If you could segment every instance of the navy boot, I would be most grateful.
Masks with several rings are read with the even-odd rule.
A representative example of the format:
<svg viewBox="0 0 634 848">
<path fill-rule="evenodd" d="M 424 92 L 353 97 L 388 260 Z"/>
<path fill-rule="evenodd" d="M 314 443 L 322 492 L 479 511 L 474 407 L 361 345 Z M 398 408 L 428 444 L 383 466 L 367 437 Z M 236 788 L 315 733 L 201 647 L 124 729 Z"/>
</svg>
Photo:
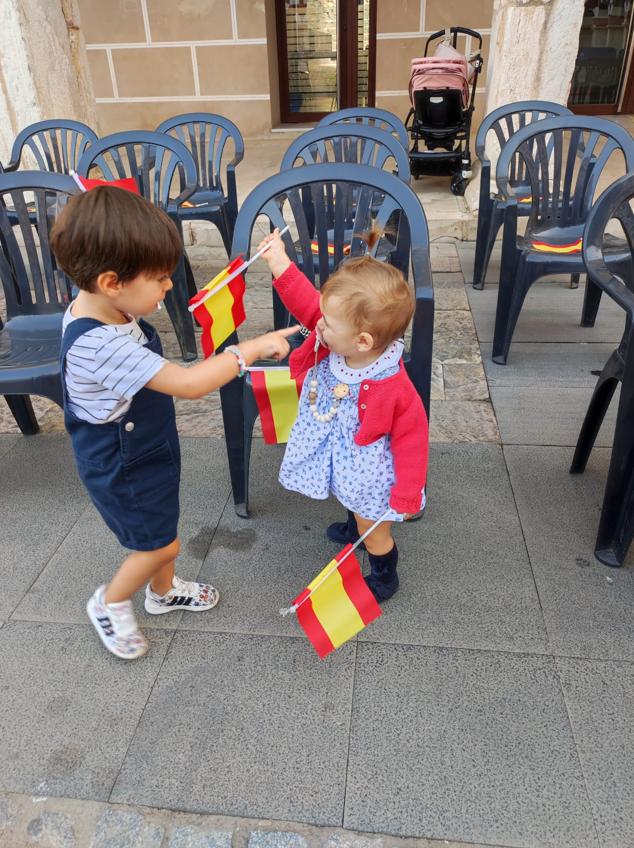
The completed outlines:
<svg viewBox="0 0 634 848">
<path fill-rule="evenodd" d="M 365 579 L 376 600 L 380 602 L 387 600 L 393 596 L 399 587 L 399 580 L 397 572 L 398 556 L 398 550 L 395 542 L 393 547 L 388 553 L 381 555 L 368 554 L 371 569 L 371 573 Z"/>
<path fill-rule="evenodd" d="M 354 544 L 359 539 L 359 535 L 354 514 L 351 510 L 347 510 L 348 516 L 347 521 L 334 523 L 329 526 L 326 531 L 326 535 L 331 541 L 342 544 Z M 364 549 L 365 545 L 361 544 L 359 549 Z"/>
</svg>

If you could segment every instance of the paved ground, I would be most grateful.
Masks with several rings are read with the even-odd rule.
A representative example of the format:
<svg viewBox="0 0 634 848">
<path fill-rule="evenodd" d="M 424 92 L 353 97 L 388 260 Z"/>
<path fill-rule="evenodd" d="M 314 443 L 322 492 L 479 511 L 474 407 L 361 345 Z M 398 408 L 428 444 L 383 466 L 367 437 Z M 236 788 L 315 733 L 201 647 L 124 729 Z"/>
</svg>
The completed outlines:
<svg viewBox="0 0 634 848">
<path fill-rule="evenodd" d="M 185 436 L 181 574 L 212 579 L 224 593 L 219 608 L 205 615 L 139 616 L 152 647 L 145 659 L 127 666 L 104 652 L 85 617 L 84 602 L 98 582 L 108 578 L 122 553 L 102 526 L 75 476 L 67 438 L 51 425 L 55 412 L 44 412 L 49 431 L 33 438 L 0 435 L 0 539 L 0 744 L 0 845 L 109 848 L 278 848 L 392 846 L 401 837 L 523 848 L 630 848 L 634 843 L 634 621 L 634 555 L 622 570 L 608 570 L 591 555 L 612 437 L 607 426 L 585 476 L 570 477 L 567 466 L 595 377 L 623 329 L 621 315 L 606 302 L 592 331 L 577 327 L 583 290 L 571 291 L 565 281 L 538 284 L 528 297 L 506 368 L 489 362 L 495 285 L 476 293 L 463 283 L 458 257 L 468 278 L 473 244 L 444 244 L 434 250 L 438 301 L 434 419 L 438 420 L 431 452 L 429 509 L 423 521 L 399 529 L 403 588 L 385 608 L 385 615 L 333 656 L 320 663 L 296 623 L 277 614 L 335 550 L 323 539 L 323 527 L 341 512 L 334 503 L 313 503 L 284 491 L 275 483 L 281 450 L 256 444 L 252 482 L 253 519 L 239 520 L 231 507 L 223 442 L 212 435 Z M 205 405 L 195 413 L 180 410 L 181 428 L 199 432 L 214 410 Z M 481 349 L 487 380 L 455 378 L 455 365 L 480 366 Z M 466 392 L 468 400 L 450 400 L 452 391 Z"/>
</svg>

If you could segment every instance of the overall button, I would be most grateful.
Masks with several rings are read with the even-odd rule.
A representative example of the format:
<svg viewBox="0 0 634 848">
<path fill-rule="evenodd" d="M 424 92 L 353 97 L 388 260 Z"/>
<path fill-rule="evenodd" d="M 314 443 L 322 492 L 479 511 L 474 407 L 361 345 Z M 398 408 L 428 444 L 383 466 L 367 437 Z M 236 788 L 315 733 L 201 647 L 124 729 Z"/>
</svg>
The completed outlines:
<svg viewBox="0 0 634 848">
<path fill-rule="evenodd" d="M 134 430 L 135 426 L 134 422 L 130 421 L 127 421 L 124 428 L 127 432 L 131 432 Z"/>
</svg>

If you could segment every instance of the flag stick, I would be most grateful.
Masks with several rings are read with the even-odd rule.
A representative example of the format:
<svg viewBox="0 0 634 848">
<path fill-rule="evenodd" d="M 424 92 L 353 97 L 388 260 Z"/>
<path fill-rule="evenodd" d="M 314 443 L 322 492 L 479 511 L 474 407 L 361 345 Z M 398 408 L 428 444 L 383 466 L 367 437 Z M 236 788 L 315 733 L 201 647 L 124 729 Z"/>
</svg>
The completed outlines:
<svg viewBox="0 0 634 848">
<path fill-rule="evenodd" d="M 76 172 L 70 169 L 69 174 L 82 192 L 86 192 L 87 190 L 85 186 L 84 186 Z"/>
<path fill-rule="evenodd" d="M 305 596 L 299 604 L 280 610 L 280 614 L 284 616 L 290 613 L 296 612 L 301 605 L 311 597 L 312 593 L 330 577 L 339 567 L 361 544 L 386 518 L 389 514 L 391 510 L 387 510 L 368 530 L 364 532 L 350 549 L 345 554 L 339 561 L 336 561 L 332 568 L 327 571 L 306 597 Z"/>
<path fill-rule="evenodd" d="M 196 309 L 210 297 L 214 295 L 242 273 L 268 249 L 270 243 L 267 243 L 266 245 L 225 279 L 221 281 L 218 285 L 208 292 L 194 304 L 188 306 L 188 310 L 192 313 Z M 280 232 L 280 236 L 290 230 L 288 224 Z"/>
</svg>

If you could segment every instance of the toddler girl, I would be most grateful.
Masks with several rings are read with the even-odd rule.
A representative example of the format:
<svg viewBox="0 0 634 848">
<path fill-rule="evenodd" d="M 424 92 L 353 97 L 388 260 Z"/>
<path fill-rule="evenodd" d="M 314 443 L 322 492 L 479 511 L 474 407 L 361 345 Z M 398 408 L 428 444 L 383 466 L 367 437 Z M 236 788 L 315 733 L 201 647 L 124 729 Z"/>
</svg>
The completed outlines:
<svg viewBox="0 0 634 848">
<path fill-rule="evenodd" d="M 290 355 L 291 376 L 306 374 L 300 399 L 298 417 L 290 435 L 279 477 L 283 487 L 321 500 L 333 493 L 348 511 L 348 521 L 331 525 L 327 531 L 328 538 L 341 543 L 353 542 L 387 512 L 386 519 L 364 540 L 372 572 L 365 580 L 378 601 L 388 600 L 398 589 L 398 551 L 391 532 L 392 523 L 418 512 L 424 505 L 428 444 L 428 423 L 423 405 L 402 363 L 403 336 L 414 312 L 414 296 L 400 271 L 369 256 L 345 260 L 319 292 L 287 256 L 278 230 L 261 242 L 270 245 L 264 256 L 275 279 L 274 285 L 287 309 L 311 332 L 302 346 Z M 370 248 L 379 236 L 373 232 L 368 239 Z"/>
<path fill-rule="evenodd" d="M 81 290 L 64 315 L 61 357 L 65 426 L 70 433 L 79 475 L 99 513 L 124 547 L 132 550 L 108 585 L 99 586 L 87 603 L 87 613 L 105 647 L 118 657 L 131 660 L 146 653 L 147 641 L 137 626 L 130 598 L 145 584 L 145 610 L 157 615 L 179 610 L 199 612 L 214 607 L 219 593 L 210 585 L 184 581 L 175 575 L 175 562 L 180 546 L 178 538 L 180 453 L 173 398 L 199 398 L 232 380 L 257 358 L 284 358 L 290 349 L 285 337 L 297 329 L 269 334 L 225 349 L 223 353 L 187 368 L 165 361 L 157 331 L 140 317 L 153 311 L 172 287 L 171 274 L 181 256 L 182 241 L 170 217 L 140 197 L 119 188 L 104 186 L 72 198 L 53 226 L 50 241 L 59 265 Z"/>
</svg>

